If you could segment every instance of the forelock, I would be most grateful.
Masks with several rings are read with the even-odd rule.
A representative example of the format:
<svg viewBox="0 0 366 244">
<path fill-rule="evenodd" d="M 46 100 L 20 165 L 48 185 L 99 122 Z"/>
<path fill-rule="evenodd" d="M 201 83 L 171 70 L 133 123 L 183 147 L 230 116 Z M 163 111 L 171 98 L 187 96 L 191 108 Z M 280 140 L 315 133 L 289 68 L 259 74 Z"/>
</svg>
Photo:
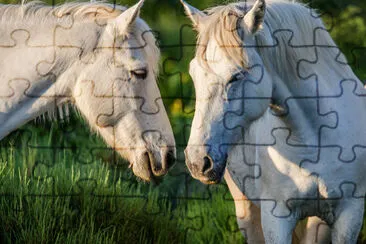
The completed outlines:
<svg viewBox="0 0 366 244">
<path fill-rule="evenodd" d="M 248 58 L 243 48 L 244 47 L 243 36 L 240 36 L 243 34 L 242 25 L 243 19 L 248 8 L 242 4 L 228 4 L 230 5 L 216 7 L 206 10 L 207 16 L 202 21 L 198 29 L 198 35 L 196 57 L 200 63 L 207 67 L 209 62 L 207 59 L 207 47 L 210 39 L 214 38 L 217 44 L 226 57 L 237 67 L 246 68 L 248 67 Z"/>
</svg>

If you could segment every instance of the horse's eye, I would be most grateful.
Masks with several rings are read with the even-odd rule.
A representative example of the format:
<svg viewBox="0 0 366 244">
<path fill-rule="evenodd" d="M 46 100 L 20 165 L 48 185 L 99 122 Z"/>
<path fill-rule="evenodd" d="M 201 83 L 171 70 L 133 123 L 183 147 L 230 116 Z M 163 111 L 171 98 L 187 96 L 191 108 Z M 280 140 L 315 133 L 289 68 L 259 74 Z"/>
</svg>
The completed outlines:
<svg viewBox="0 0 366 244">
<path fill-rule="evenodd" d="M 228 83 L 229 84 L 239 80 L 240 78 L 241 77 L 237 74 L 235 75 L 233 75 L 230 79 Z"/>
<path fill-rule="evenodd" d="M 137 79 L 141 79 L 143 80 L 147 78 L 148 73 L 146 69 L 135 69 L 137 70 L 132 70 L 131 73 L 131 75 L 137 78 Z"/>
<path fill-rule="evenodd" d="M 245 79 L 245 78 L 247 74 L 246 72 L 241 72 L 234 74 L 230 79 L 228 83 L 228 84 L 231 83 L 232 83 L 239 80 Z"/>
</svg>

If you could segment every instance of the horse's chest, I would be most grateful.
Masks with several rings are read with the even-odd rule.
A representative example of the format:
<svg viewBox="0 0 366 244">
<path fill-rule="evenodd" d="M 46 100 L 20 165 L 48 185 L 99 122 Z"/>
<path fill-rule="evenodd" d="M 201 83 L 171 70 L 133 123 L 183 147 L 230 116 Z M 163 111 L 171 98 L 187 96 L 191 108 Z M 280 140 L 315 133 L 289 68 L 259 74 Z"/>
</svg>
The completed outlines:
<svg viewBox="0 0 366 244">
<path fill-rule="evenodd" d="M 277 204 L 274 213 L 279 216 L 286 216 L 294 211 L 301 217 L 316 215 L 328 220 L 332 221 L 332 213 L 341 200 L 347 198 L 358 198 L 362 199 L 365 193 L 365 182 L 363 168 L 364 161 L 360 160 L 356 160 L 351 163 L 346 163 L 339 160 L 339 148 L 323 148 L 302 150 L 300 149 L 288 151 L 279 150 L 276 145 L 262 150 L 260 153 L 263 160 L 261 164 L 262 174 L 260 178 L 261 192 L 260 199 L 271 199 Z"/>
<path fill-rule="evenodd" d="M 358 156 L 352 161 L 342 161 L 342 150 L 339 146 L 327 147 L 308 146 L 299 142 L 294 143 L 290 139 L 292 131 L 276 120 L 271 120 L 271 129 L 266 129 L 265 122 L 252 127 L 252 131 L 248 132 L 245 146 L 238 146 L 231 154 L 228 167 L 237 185 L 248 198 L 259 204 L 264 201 L 274 202 L 274 214 L 281 216 L 286 216 L 296 210 L 299 216 L 318 215 L 330 220 L 333 216 L 328 216 L 335 208 L 341 199 L 345 197 L 355 198 L 364 196 L 366 183 L 364 175 L 364 163 L 361 159 L 366 157 L 366 150 L 357 147 L 353 152 Z"/>
</svg>

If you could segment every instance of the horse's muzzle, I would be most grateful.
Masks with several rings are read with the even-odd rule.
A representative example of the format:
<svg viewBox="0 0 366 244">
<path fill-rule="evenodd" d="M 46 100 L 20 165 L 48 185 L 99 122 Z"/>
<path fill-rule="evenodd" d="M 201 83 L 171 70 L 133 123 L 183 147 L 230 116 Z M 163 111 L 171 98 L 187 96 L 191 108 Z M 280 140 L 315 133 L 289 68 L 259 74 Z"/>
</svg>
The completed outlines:
<svg viewBox="0 0 366 244">
<path fill-rule="evenodd" d="M 166 152 L 164 152 L 162 153 L 161 158 L 162 158 L 160 162 L 157 162 L 153 154 L 149 152 L 145 152 L 148 154 L 149 163 L 151 167 L 151 170 L 154 176 L 164 176 L 168 171 L 175 163 L 175 155 L 174 151 L 170 150 Z"/>
<path fill-rule="evenodd" d="M 152 181 L 156 183 L 160 181 L 159 178 L 167 174 L 168 170 L 174 165 L 175 161 L 175 152 L 172 150 L 162 150 L 159 155 L 150 151 L 145 151 L 141 156 L 139 160 L 133 164 L 133 171 L 135 175 L 146 181 Z"/>
<path fill-rule="evenodd" d="M 200 181 L 205 184 L 216 184 L 220 183 L 224 173 L 226 162 L 226 156 L 225 159 L 221 162 L 215 161 L 208 155 L 204 156 L 201 160 L 196 160 L 191 162 L 187 156 L 187 151 L 186 154 L 186 163 L 191 173 L 192 177 Z"/>
</svg>

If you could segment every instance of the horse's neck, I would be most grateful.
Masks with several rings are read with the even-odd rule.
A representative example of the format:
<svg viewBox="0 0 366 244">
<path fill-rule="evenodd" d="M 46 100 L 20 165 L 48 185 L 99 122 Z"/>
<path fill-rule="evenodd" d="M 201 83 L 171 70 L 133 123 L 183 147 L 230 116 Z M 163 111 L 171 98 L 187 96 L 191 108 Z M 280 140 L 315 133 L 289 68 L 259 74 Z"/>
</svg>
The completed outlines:
<svg viewBox="0 0 366 244">
<path fill-rule="evenodd" d="M 5 57 L 0 64 L 1 75 L 0 78 L 0 139 L 27 122 L 48 111 L 56 109 L 62 104 L 69 101 L 71 97 L 70 90 L 71 86 L 75 79 L 72 72 L 68 72 L 71 60 L 77 60 L 79 53 L 78 49 L 63 49 L 55 46 L 56 40 L 55 25 L 49 24 L 42 24 L 37 27 L 28 25 L 28 29 L 21 28 L 27 24 L 17 23 L 15 27 L 7 26 L 2 27 L 0 31 L 3 37 L 2 46 L 0 46 L 0 56 Z M 64 38 L 68 38 L 66 32 Z"/>
<path fill-rule="evenodd" d="M 273 102 L 275 106 L 271 113 L 275 114 L 275 117 L 280 120 L 284 127 L 289 128 L 291 134 L 291 138 L 298 144 L 308 145 L 313 144 L 315 139 L 318 135 L 318 130 L 321 122 L 319 119 L 320 117 L 318 113 L 318 100 L 315 98 L 307 98 L 308 94 L 315 92 L 315 87 L 304 84 L 304 81 L 293 81 L 294 83 L 290 85 L 286 84 L 279 78 L 275 80 L 275 87 L 273 91 Z M 279 111 L 276 110 L 277 106 Z"/>
<path fill-rule="evenodd" d="M 284 112 L 279 118 L 286 124 L 286 127 L 290 128 L 292 136 L 299 144 L 319 146 L 319 140 L 321 129 L 324 125 L 332 127 L 336 126 L 337 116 L 333 109 L 339 110 L 348 109 L 351 102 L 355 107 L 364 107 L 366 103 L 357 98 L 353 93 L 364 93 L 362 84 L 347 64 L 343 64 L 323 55 L 323 61 L 320 60 L 315 66 L 305 69 L 313 76 L 303 77 L 295 76 L 287 80 L 282 77 L 275 79 L 275 88 L 273 92 L 273 96 L 275 104 L 282 108 Z"/>
</svg>

